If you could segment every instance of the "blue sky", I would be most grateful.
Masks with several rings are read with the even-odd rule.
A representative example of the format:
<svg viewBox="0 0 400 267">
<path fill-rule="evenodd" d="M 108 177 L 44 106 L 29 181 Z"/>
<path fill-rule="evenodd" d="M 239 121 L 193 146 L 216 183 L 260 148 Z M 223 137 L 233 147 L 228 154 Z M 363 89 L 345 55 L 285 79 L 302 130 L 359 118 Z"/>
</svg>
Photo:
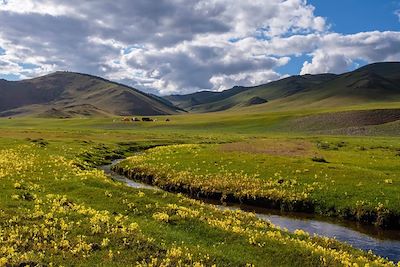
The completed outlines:
<svg viewBox="0 0 400 267">
<path fill-rule="evenodd" d="M 382 0 L 338 0 L 334 1 L 324 0 L 308 0 L 308 2 L 315 7 L 315 14 L 326 18 L 327 22 L 330 26 L 329 31 L 347 34 L 352 34 L 361 32 L 378 31 L 400 31 L 400 18 L 395 13 L 396 10 L 400 10 L 400 1 Z M 289 63 L 278 69 L 282 72 L 294 75 L 298 74 L 302 67 L 303 62 L 311 58 L 305 54 L 300 57 L 293 57 Z M 365 65 L 367 62 L 360 60 L 358 60 L 351 69 Z"/>
<path fill-rule="evenodd" d="M 383 61 L 400 61 L 400 0 L 339 0 L 335 1 L 321 0 L 272 0 L 266 1 L 240 0 L 186 0 L 185 5 L 179 0 L 121 0 L 112 2 L 91 0 L 9 0 L 0 2 L 0 78 L 15 80 L 37 77 L 59 70 L 66 70 L 96 75 L 130 85 L 145 91 L 158 94 L 187 93 L 202 90 L 220 91 L 237 85 L 251 86 L 269 82 L 289 75 L 327 73 L 342 73 L 366 64 Z"/>
<path fill-rule="evenodd" d="M 326 17 L 331 25 L 331 30 L 337 32 L 348 34 L 366 31 L 398 31 L 400 28 L 399 17 L 394 14 L 396 10 L 400 9 L 400 1 L 382 0 L 337 0 L 333 1 L 321 0 L 309 0 L 308 2 L 315 7 L 315 14 L 321 16 Z"/>
</svg>

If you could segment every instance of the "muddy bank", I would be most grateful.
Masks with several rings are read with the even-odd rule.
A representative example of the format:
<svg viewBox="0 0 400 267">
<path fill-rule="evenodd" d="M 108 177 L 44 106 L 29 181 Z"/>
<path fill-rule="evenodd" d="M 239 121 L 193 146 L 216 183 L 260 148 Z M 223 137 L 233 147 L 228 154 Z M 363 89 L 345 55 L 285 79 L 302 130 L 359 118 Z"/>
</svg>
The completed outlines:
<svg viewBox="0 0 400 267">
<path fill-rule="evenodd" d="M 387 210 L 378 210 L 350 209 L 350 208 L 339 211 L 332 207 L 325 207 L 310 200 L 306 200 L 290 201 L 286 199 L 274 199 L 263 197 L 244 196 L 239 197 L 230 192 L 208 191 L 186 184 L 173 184 L 162 181 L 162 179 L 157 179 L 151 174 L 147 174 L 139 170 L 133 169 L 125 169 L 117 165 L 113 165 L 111 170 L 132 180 L 139 181 L 150 185 L 154 185 L 166 191 L 178 193 L 182 193 L 194 198 L 199 198 L 213 200 L 222 203 L 234 203 L 269 209 L 274 209 L 287 212 L 301 212 L 331 217 L 335 217 L 347 220 L 355 221 L 361 223 L 373 225 L 380 228 L 400 230 L 400 215 L 391 212 Z"/>
<path fill-rule="evenodd" d="M 215 192 L 211 194 L 198 193 L 199 190 L 188 189 L 187 187 L 166 186 L 162 189 L 174 192 L 184 192 L 193 198 L 202 200 L 207 203 L 214 205 L 222 210 L 227 209 L 237 210 L 238 209 L 255 213 L 259 219 L 269 221 L 275 225 L 287 229 L 292 232 L 298 229 L 304 230 L 312 235 L 324 236 L 337 239 L 342 242 L 346 242 L 354 247 L 367 251 L 371 250 L 376 254 L 386 258 L 395 262 L 400 261 L 400 231 L 384 230 L 377 227 L 362 225 L 349 221 L 336 221 L 329 220 L 325 217 L 318 217 L 309 213 L 287 212 L 283 212 L 276 210 L 265 209 L 265 207 L 260 208 L 254 205 L 238 204 L 227 202 L 227 198 L 224 198 L 225 205 L 221 205 L 221 193 Z M 160 187 L 154 186 L 155 182 L 154 178 L 148 175 L 139 175 L 131 171 L 127 171 L 115 165 L 122 160 L 116 160 L 113 164 L 101 167 L 107 174 L 115 180 L 121 181 L 130 187 L 145 189 L 162 190 Z M 153 186 L 148 185 L 153 183 Z M 279 205 L 275 202 L 274 205 Z"/>
</svg>

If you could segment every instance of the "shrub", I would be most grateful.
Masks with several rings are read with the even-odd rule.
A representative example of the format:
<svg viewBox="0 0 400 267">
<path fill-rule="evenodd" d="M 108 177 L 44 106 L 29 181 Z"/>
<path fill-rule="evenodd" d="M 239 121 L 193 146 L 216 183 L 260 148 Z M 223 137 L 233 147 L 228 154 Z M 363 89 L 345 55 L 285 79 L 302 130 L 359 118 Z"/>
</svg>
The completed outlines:
<svg viewBox="0 0 400 267">
<path fill-rule="evenodd" d="M 327 142 L 318 142 L 317 145 L 318 148 L 321 149 L 326 150 L 330 149 L 330 144 Z"/>
<path fill-rule="evenodd" d="M 324 157 L 320 156 L 314 156 L 313 158 L 312 156 L 312 161 L 322 163 L 328 163 L 328 162 Z"/>
</svg>

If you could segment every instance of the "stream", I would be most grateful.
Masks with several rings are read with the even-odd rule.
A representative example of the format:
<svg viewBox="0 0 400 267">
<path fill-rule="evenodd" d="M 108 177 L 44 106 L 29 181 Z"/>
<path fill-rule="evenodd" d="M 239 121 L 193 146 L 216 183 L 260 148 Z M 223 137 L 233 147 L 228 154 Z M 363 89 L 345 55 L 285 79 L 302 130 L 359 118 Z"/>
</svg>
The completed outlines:
<svg viewBox="0 0 400 267">
<path fill-rule="evenodd" d="M 222 205 L 218 202 L 205 199 L 200 200 L 216 206 L 222 210 L 227 209 L 235 210 L 240 209 L 246 211 L 254 212 L 258 218 L 270 222 L 283 229 L 285 228 L 292 232 L 297 229 L 301 229 L 312 235 L 324 236 L 337 239 L 342 242 L 348 243 L 354 247 L 367 251 L 371 250 L 375 254 L 395 262 L 400 261 L 400 231 L 390 230 L 384 230 L 371 226 L 361 225 L 354 222 L 336 220 L 328 218 L 319 218 L 315 215 L 296 213 L 284 213 L 274 210 L 264 209 L 257 207 L 247 206 L 230 203 L 226 205 Z M 112 162 L 112 164 L 106 165 L 100 167 L 105 173 L 113 179 L 124 183 L 129 187 L 146 189 L 161 190 L 160 188 L 139 182 L 136 182 L 116 173 L 111 170 L 112 166 L 123 160 L 119 159 Z"/>
</svg>

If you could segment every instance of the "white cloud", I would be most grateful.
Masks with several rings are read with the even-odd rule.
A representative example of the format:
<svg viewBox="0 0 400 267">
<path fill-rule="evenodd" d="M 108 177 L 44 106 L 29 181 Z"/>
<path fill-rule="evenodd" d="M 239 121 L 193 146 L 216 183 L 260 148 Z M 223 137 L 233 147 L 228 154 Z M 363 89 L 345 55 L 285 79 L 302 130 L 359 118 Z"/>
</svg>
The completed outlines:
<svg viewBox="0 0 400 267">
<path fill-rule="evenodd" d="M 7 11 L 17 13 L 36 13 L 56 16 L 65 15 L 73 10 L 67 6 L 61 4 L 57 4 L 51 1 L 39 1 L 25 0 L 11 1 L 7 0 L 7 1 L 0 2 L 0 11 Z"/>
<path fill-rule="evenodd" d="M 368 63 L 383 61 L 400 61 L 400 32 L 376 32 L 367 32 L 348 35 L 344 35 L 333 33 L 312 38 L 315 48 L 313 52 L 304 50 L 304 53 L 311 52 L 312 57 L 312 62 L 305 62 L 300 74 L 312 73 L 311 74 L 328 72 L 337 73 L 348 71 L 355 61 L 361 60 Z"/>
<path fill-rule="evenodd" d="M 264 84 L 283 77 L 283 76 L 279 74 L 272 70 L 267 70 L 263 71 L 259 71 L 247 73 L 243 72 L 236 75 L 227 75 L 223 74 L 219 75 L 214 75 L 210 80 L 214 87 L 218 91 L 222 91 L 233 87 L 234 86 L 242 86 L 257 85 Z"/>
<path fill-rule="evenodd" d="M 156 2 L 144 0 L 94 1 L 62 0 L 7 0 L 0 3 L 0 46 L 6 53 L 0 56 L 0 74 L 15 74 L 25 77 L 40 75 L 59 69 L 90 73 L 130 84 L 138 88 L 165 93 L 189 92 L 202 89 L 222 90 L 235 85 L 254 85 L 282 77 L 277 68 L 287 64 L 290 56 L 308 54 L 314 58 L 304 64 L 302 72 L 344 71 L 354 60 L 361 59 L 367 62 L 399 59 L 399 32 L 376 32 L 345 35 L 330 32 L 325 19 L 314 14 L 314 8 L 304 0 L 244 0 L 240 1 L 222 0 L 160 0 Z M 32 67 L 26 68 L 26 63 Z"/>
<path fill-rule="evenodd" d="M 340 73 L 344 71 L 349 69 L 352 64 L 352 60 L 341 54 L 324 53 L 323 51 L 319 50 L 314 52 L 312 62 L 305 62 L 301 71 L 301 74 L 308 74 L 329 73 Z"/>
<path fill-rule="evenodd" d="M 394 13 L 398 18 L 400 23 L 400 9 L 396 10 Z"/>
<path fill-rule="evenodd" d="M 247 85 L 270 79 L 259 77 L 260 73 L 269 73 L 286 62 L 286 58 L 266 54 L 255 37 L 273 38 L 288 34 L 319 32 L 325 31 L 325 19 L 313 15 L 314 8 L 302 0 L 241 1 L 219 0 L 190 0 L 183 2 L 179 0 L 159 0 L 156 4 L 147 0 L 93 1 L 66 0 L 62 1 L 40 0 L 11 0 L 0 3 L 0 24 L 7 26 L 0 29 L 1 46 L 7 53 L 1 56 L 3 60 L 18 66 L 29 63 L 39 66 L 25 71 L 25 75 L 35 76 L 42 73 L 46 70 L 65 69 L 96 74 L 123 81 L 127 81 L 140 88 L 148 87 L 164 92 L 191 91 L 201 89 L 218 89 L 227 86 L 236 80 Z M 12 68 L 1 65 L 0 73 L 10 72 L 11 69 L 22 77 L 23 68 Z M 215 77 L 231 77 L 223 84 Z M 235 43 L 227 41 L 235 38 L 242 41 Z M 244 40 L 254 40 L 253 44 Z M 231 78 L 237 75 L 242 78 Z"/>
</svg>

